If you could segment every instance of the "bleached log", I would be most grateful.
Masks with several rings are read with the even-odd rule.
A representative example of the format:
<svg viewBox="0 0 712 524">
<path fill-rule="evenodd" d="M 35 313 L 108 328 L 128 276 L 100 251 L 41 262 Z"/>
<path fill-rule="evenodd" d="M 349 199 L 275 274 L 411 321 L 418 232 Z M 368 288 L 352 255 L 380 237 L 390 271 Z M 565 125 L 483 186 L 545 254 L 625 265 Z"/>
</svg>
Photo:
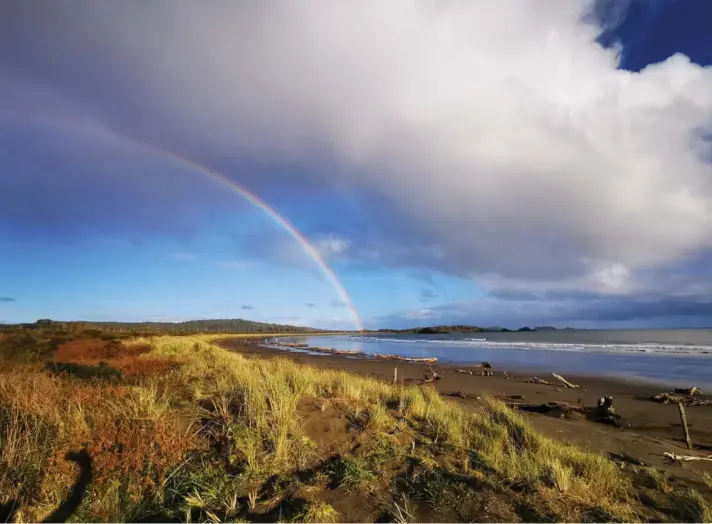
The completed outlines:
<svg viewBox="0 0 712 524">
<path fill-rule="evenodd" d="M 667 458 L 674 462 L 700 461 L 712 461 L 712 455 L 705 457 L 701 457 L 686 455 L 679 455 L 674 453 L 668 452 L 664 452 L 663 455 Z"/>
<path fill-rule="evenodd" d="M 580 386 L 575 384 L 573 384 L 568 381 L 562 377 L 562 376 L 552 372 L 552 376 L 562 383 L 565 387 L 569 388 L 574 389 L 580 388 Z"/>
<path fill-rule="evenodd" d="M 532 383 L 543 385 L 553 386 L 555 385 L 547 381 L 541 379 L 537 377 L 531 377 L 525 382 Z"/>
</svg>

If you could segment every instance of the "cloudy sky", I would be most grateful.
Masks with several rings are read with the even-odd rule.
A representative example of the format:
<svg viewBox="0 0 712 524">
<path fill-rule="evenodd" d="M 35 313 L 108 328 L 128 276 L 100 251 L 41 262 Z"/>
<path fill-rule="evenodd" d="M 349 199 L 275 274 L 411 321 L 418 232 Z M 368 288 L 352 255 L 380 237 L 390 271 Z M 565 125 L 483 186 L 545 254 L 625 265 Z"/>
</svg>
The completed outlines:
<svg viewBox="0 0 712 524">
<path fill-rule="evenodd" d="M 174 320 L 233 317 L 334 328 L 353 328 L 354 317 L 334 282 L 314 260 L 314 252 L 332 269 L 367 328 L 458 323 L 513 326 L 537 324 L 583 327 L 656 327 L 712 325 L 712 32 L 712 4 L 703 0 L 620 0 L 362 1 L 308 0 L 304 2 L 11 0 L 0 3 L 0 322 L 32 321 L 38 318 L 102 320 Z M 234 191 L 234 182 L 259 197 L 307 240 L 301 243 L 279 219 Z"/>
</svg>

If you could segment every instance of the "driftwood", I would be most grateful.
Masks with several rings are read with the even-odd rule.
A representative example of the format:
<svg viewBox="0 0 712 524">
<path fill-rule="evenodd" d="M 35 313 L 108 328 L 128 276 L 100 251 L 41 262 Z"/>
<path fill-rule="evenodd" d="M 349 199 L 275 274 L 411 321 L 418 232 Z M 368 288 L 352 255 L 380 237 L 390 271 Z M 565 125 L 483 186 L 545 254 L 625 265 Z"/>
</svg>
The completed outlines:
<svg viewBox="0 0 712 524">
<path fill-rule="evenodd" d="M 555 385 L 547 381 L 541 379 L 537 377 L 531 377 L 526 380 L 527 383 L 532 383 L 544 385 L 553 386 Z"/>
<path fill-rule="evenodd" d="M 558 401 L 553 401 L 543 404 L 522 404 L 508 403 L 509 406 L 520 410 L 541 413 L 560 418 L 571 417 L 585 418 L 589 420 L 619 427 L 627 426 L 622 417 L 615 412 L 612 406 L 613 402 L 613 398 L 608 396 L 600 399 L 596 407 L 589 407 L 578 404 L 574 404 Z"/>
<path fill-rule="evenodd" d="M 398 381 L 398 368 L 396 367 L 394 368 L 393 381 L 393 385 L 396 385 Z"/>
<path fill-rule="evenodd" d="M 664 452 L 663 455 L 667 458 L 674 462 L 699 461 L 712 461 L 712 455 L 705 457 L 701 457 L 686 455 L 679 455 L 674 453 L 668 452 Z"/>
<path fill-rule="evenodd" d="M 504 370 L 504 375 L 505 379 L 511 379 L 514 377 L 508 373 L 505 371 Z"/>
<path fill-rule="evenodd" d="M 429 363 L 433 363 L 437 362 L 437 358 L 435 357 L 422 358 L 408 357 L 404 357 L 396 355 L 382 354 L 374 354 L 371 356 L 378 359 L 389 360 L 395 360 L 408 362 Z"/>
<path fill-rule="evenodd" d="M 562 376 L 552 372 L 552 376 L 560 382 L 566 387 L 568 388 L 575 389 L 580 388 L 580 386 L 575 384 L 573 384 L 564 379 Z"/>
<path fill-rule="evenodd" d="M 679 410 L 681 421 L 683 428 L 684 432 L 684 436 L 688 449 L 692 449 L 692 443 L 689 432 L 687 418 L 685 410 L 684 404 L 685 403 L 681 402 L 677 404 Z"/>
<path fill-rule="evenodd" d="M 665 404 L 672 403 L 683 403 L 689 406 L 708 406 L 712 405 L 712 400 L 702 399 L 696 399 L 690 396 L 686 396 L 664 392 L 650 397 L 649 400 Z"/>
<path fill-rule="evenodd" d="M 615 453 L 609 452 L 608 455 L 610 458 L 616 461 L 634 465 L 637 466 L 647 467 L 649 464 L 642 460 L 638 458 L 621 451 L 620 453 Z"/>
<path fill-rule="evenodd" d="M 475 374 L 475 368 L 481 368 L 484 370 L 480 372 L 479 371 L 478 375 L 483 376 L 493 376 L 494 373 L 491 370 L 492 366 L 489 362 L 485 361 L 480 364 L 475 364 L 469 369 L 458 369 L 457 372 L 463 374 L 468 374 L 472 376 Z"/>
<path fill-rule="evenodd" d="M 605 396 L 598 399 L 597 404 L 597 408 L 602 411 L 607 412 L 613 412 L 613 397 L 609 396 Z"/>
<path fill-rule="evenodd" d="M 688 388 L 675 388 L 674 392 L 678 394 L 688 395 L 689 396 L 693 396 L 697 394 L 700 395 L 704 394 L 699 388 L 692 386 L 694 387 Z"/>
<path fill-rule="evenodd" d="M 425 377 L 425 378 L 420 381 L 420 385 L 434 384 L 436 382 L 440 380 L 441 380 L 441 378 L 436 372 L 431 369 L 433 368 L 428 368 L 432 375 L 428 376 L 426 372 Z"/>
<path fill-rule="evenodd" d="M 467 399 L 466 395 L 462 390 L 458 390 L 458 394 L 461 398 L 465 400 Z"/>
</svg>

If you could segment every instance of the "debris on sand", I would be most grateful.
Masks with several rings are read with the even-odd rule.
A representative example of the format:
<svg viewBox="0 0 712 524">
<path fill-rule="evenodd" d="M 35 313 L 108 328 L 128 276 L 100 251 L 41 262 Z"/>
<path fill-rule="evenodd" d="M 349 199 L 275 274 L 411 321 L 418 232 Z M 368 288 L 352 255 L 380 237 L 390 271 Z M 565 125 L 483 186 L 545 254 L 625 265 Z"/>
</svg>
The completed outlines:
<svg viewBox="0 0 712 524">
<path fill-rule="evenodd" d="M 485 361 L 480 364 L 473 365 L 470 369 L 457 369 L 457 372 L 463 374 L 468 374 L 472 376 L 476 374 L 480 376 L 493 376 L 492 366 L 489 362 Z M 477 372 L 476 368 L 481 368 L 481 370 Z"/>
<path fill-rule="evenodd" d="M 667 458 L 673 462 L 701 461 L 712 461 L 712 454 L 706 457 L 702 457 L 686 455 L 679 455 L 674 453 L 668 452 L 664 452 L 663 455 Z"/>
<path fill-rule="evenodd" d="M 531 383 L 550 386 L 555 386 L 552 383 L 541 379 L 537 377 L 531 377 L 526 380 L 527 383 Z"/>
<path fill-rule="evenodd" d="M 405 357 L 396 355 L 384 354 L 373 354 L 372 357 L 374 358 L 386 360 L 395 360 L 408 362 L 423 363 L 427 363 L 431 364 L 437 362 L 438 358 L 434 357 L 419 358 L 413 357 Z"/>
<path fill-rule="evenodd" d="M 419 384 L 422 385 L 433 384 L 441 379 L 440 375 L 439 375 L 433 370 L 429 366 L 428 371 L 431 373 L 429 377 L 427 373 L 426 372 L 425 377 L 425 378 L 421 380 Z"/>
<path fill-rule="evenodd" d="M 552 401 L 542 404 L 522 404 L 508 403 L 509 407 L 526 411 L 545 414 L 559 418 L 581 418 L 618 427 L 623 427 L 627 426 L 622 417 L 615 412 L 612 406 L 614 399 L 610 396 L 600 398 L 595 407 L 559 401 Z"/>
<path fill-rule="evenodd" d="M 674 392 L 678 394 L 688 395 L 689 396 L 700 395 L 704 394 L 700 389 L 694 386 L 693 387 L 687 388 L 675 388 Z"/>
<path fill-rule="evenodd" d="M 673 393 L 663 392 L 648 398 L 650 400 L 664 404 L 673 403 L 683 403 L 689 406 L 708 406 L 712 405 L 712 400 L 702 399 L 697 399 L 690 396 L 686 396 Z"/>
<path fill-rule="evenodd" d="M 580 388 L 580 386 L 572 383 L 563 378 L 562 376 L 552 372 L 552 376 L 562 383 L 565 387 L 569 388 L 574 389 Z"/>
</svg>

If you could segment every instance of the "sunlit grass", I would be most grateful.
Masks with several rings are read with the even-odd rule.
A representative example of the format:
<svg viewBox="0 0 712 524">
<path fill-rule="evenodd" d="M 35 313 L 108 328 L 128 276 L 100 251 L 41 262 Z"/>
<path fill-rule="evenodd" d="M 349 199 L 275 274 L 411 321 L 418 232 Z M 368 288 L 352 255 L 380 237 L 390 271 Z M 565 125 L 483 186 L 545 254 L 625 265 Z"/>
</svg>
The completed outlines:
<svg viewBox="0 0 712 524">
<path fill-rule="evenodd" d="M 240 519 L 244 513 L 274 507 L 287 493 L 273 490 L 267 499 L 258 494 L 258 488 L 269 479 L 320 466 L 326 458 L 305 431 L 304 403 L 310 400 L 315 412 L 333 408 L 350 418 L 350 431 L 367 433 L 369 444 L 354 454 L 344 454 L 313 475 L 325 475 L 347 490 L 367 489 L 376 479 L 388 477 L 382 466 L 390 460 L 397 465 L 415 464 L 440 484 L 435 498 L 436 483 L 426 489 L 428 501 L 469 499 L 475 494 L 470 484 L 484 483 L 502 492 L 510 489 L 525 493 L 527 504 L 539 504 L 542 515 L 557 515 L 560 520 L 580 520 L 589 509 L 624 520 L 639 520 L 633 484 L 610 459 L 554 440 L 535 432 L 521 415 L 494 400 L 487 400 L 476 413 L 468 412 L 430 387 L 396 386 L 367 377 L 302 365 L 288 359 L 250 359 L 210 344 L 222 334 L 188 337 L 165 336 L 130 340 L 127 345 L 150 345 L 150 351 L 136 359 L 166 358 L 182 364 L 166 373 L 144 377 L 131 383 L 113 384 L 49 375 L 39 368 L 21 368 L 0 375 L 0 503 L 16 498 L 20 501 L 24 520 L 41 520 L 61 501 L 76 472 L 61 459 L 65 452 L 86 446 L 92 453 L 97 467 L 94 486 L 80 513 L 85 520 L 122 521 L 158 514 L 191 518 L 196 511 L 205 520 Z M 696 518 L 709 517 L 709 507 L 696 491 L 675 491 L 673 501 L 680 514 Z M 337 520 L 338 516 L 328 503 L 310 501 L 299 517 L 305 521 Z M 406 492 L 388 507 L 393 518 L 412 521 L 414 508 Z M 651 486 L 665 494 L 672 492 L 664 477 L 649 473 Z M 423 491 L 422 486 L 413 489 L 411 495 Z M 303 485 L 305 493 L 317 489 Z"/>
</svg>

